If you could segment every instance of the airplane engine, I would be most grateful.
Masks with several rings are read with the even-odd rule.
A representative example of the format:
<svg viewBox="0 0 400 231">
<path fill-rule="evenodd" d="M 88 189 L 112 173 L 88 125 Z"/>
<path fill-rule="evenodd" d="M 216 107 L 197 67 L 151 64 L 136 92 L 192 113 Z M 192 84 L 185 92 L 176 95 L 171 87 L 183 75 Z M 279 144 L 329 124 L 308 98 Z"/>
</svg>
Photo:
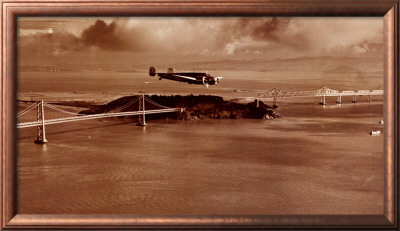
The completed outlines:
<svg viewBox="0 0 400 231">
<path fill-rule="evenodd" d="M 222 77 L 216 77 L 215 80 L 215 85 L 217 85 L 219 83 L 220 79 L 224 78 Z"/>
<path fill-rule="evenodd" d="M 216 83 L 216 80 L 213 78 L 208 80 L 208 84 L 213 85 L 217 84 Z"/>
<path fill-rule="evenodd" d="M 154 67 L 150 67 L 149 71 L 149 75 L 151 76 L 155 76 L 156 74 L 156 69 Z"/>
<path fill-rule="evenodd" d="M 203 84 L 206 84 L 206 77 L 203 77 L 202 80 Z"/>
</svg>

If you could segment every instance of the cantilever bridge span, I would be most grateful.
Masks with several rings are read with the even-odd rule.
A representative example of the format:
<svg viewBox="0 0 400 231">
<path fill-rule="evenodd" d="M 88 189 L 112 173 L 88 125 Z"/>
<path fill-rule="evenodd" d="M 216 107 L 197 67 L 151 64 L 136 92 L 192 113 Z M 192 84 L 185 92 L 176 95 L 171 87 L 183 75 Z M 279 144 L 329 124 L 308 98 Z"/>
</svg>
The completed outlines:
<svg viewBox="0 0 400 231">
<path fill-rule="evenodd" d="M 333 90 L 326 87 L 321 88 L 313 91 L 308 91 L 288 92 L 281 90 L 275 88 L 269 91 L 260 94 L 256 97 L 250 97 L 234 99 L 233 101 L 240 103 L 253 102 L 254 100 L 258 101 L 262 99 L 273 99 L 275 106 L 277 103 L 278 98 L 286 98 L 309 97 L 321 97 L 321 104 L 325 105 L 326 103 L 325 98 L 329 96 L 337 96 L 337 103 L 340 104 L 342 103 L 342 96 L 352 96 L 353 98 L 352 102 L 355 103 L 357 102 L 357 96 L 368 96 L 368 101 L 371 101 L 371 96 L 380 96 L 384 94 L 383 90 L 374 90 L 370 91 L 368 90 L 348 91 L 344 91 L 340 92 L 337 90 Z"/>
<path fill-rule="evenodd" d="M 134 98 L 124 105 L 114 109 L 105 113 L 86 115 L 68 111 L 50 104 L 40 101 L 33 104 L 18 113 L 17 118 L 21 122 L 17 123 L 17 128 L 37 127 L 38 135 L 35 143 L 45 143 L 47 142 L 45 134 L 45 125 L 57 124 L 71 122 L 94 119 L 109 118 L 114 117 L 139 115 L 139 121 L 138 125 L 146 126 L 145 117 L 146 114 L 153 114 L 175 112 L 182 112 L 184 108 L 172 108 L 161 105 L 155 102 L 143 95 Z M 127 109 L 132 108 L 135 104 L 138 105 L 138 111 L 126 111 Z M 154 108 L 152 109 L 145 110 L 146 102 Z M 32 111 L 36 111 L 36 117 L 28 114 Z M 45 107 L 46 109 L 46 120 L 45 117 Z M 33 118 L 36 118 L 34 121 Z"/>
</svg>

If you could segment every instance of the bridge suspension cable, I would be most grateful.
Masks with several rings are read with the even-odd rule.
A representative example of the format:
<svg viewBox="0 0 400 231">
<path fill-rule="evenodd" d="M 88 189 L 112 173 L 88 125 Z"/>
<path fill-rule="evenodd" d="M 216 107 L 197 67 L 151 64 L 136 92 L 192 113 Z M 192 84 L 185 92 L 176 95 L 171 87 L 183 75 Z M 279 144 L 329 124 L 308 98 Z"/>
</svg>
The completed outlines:
<svg viewBox="0 0 400 231">
<path fill-rule="evenodd" d="M 93 119 L 97 119 L 115 117 L 125 116 L 136 115 L 140 115 L 144 112 L 140 111 L 133 111 L 129 112 L 109 113 L 85 115 L 78 116 L 54 119 L 48 119 L 44 121 L 44 125 L 57 124 L 62 123 L 79 121 Z M 171 109 L 167 109 L 149 110 L 145 111 L 146 114 L 153 114 L 171 112 L 178 112 L 182 110 L 179 108 L 169 108 Z M 17 128 L 21 128 L 38 126 L 43 122 L 39 121 L 31 121 L 33 122 L 29 122 L 19 123 L 17 124 Z"/>
<path fill-rule="evenodd" d="M 33 120 L 33 118 L 28 118 L 30 122 L 21 122 L 17 123 L 17 128 L 38 127 L 38 138 L 34 143 L 46 143 L 47 141 L 45 135 L 45 125 L 55 124 L 78 121 L 93 119 L 97 119 L 115 117 L 128 116 L 137 115 L 142 116 L 143 122 L 145 114 L 152 114 L 163 113 L 176 112 L 183 111 L 183 108 L 172 108 L 164 106 L 150 99 L 145 97 L 147 96 L 143 95 L 134 98 L 127 103 L 122 106 L 112 110 L 105 113 L 94 114 L 88 115 L 81 114 L 74 112 L 68 111 L 42 101 L 33 104 L 23 110 L 17 114 L 19 117 L 31 111 L 36 108 L 37 112 L 36 120 Z M 145 110 L 144 103 L 145 101 L 154 105 L 162 109 Z M 139 110 L 129 111 L 123 111 L 134 104 L 139 101 Z M 58 115 L 62 112 L 63 117 L 55 117 L 54 111 L 58 113 Z M 44 108 L 51 109 L 49 112 L 46 112 L 46 119 L 45 117 Z M 69 115 L 67 118 L 65 114 Z"/>
<path fill-rule="evenodd" d="M 33 104 L 30 105 L 30 106 L 21 111 L 17 113 L 17 117 L 19 117 L 25 114 L 34 109 L 37 105 L 37 103 Z"/>
<path fill-rule="evenodd" d="M 138 95 L 137 97 L 133 99 L 124 105 L 120 107 L 109 111 L 109 113 L 118 112 L 119 112 L 127 108 L 132 105 L 138 101 L 140 97 Z"/>
<path fill-rule="evenodd" d="M 145 101 L 146 101 L 154 105 L 165 109 L 169 109 L 171 107 L 167 107 L 157 103 L 154 101 L 150 99 L 145 97 Z"/>
<path fill-rule="evenodd" d="M 45 106 L 56 111 L 70 115 L 76 116 L 81 114 L 78 113 L 72 112 L 71 112 L 61 109 L 49 104 L 45 103 L 44 102 L 44 106 Z"/>
</svg>

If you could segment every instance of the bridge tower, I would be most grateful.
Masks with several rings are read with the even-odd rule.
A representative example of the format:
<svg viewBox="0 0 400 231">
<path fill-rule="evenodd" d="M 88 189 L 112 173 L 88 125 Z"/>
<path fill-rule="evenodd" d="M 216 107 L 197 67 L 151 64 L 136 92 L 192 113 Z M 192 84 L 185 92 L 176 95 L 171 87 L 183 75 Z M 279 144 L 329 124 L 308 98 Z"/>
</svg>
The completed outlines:
<svg viewBox="0 0 400 231">
<path fill-rule="evenodd" d="M 136 124 L 139 126 L 145 126 L 147 125 L 145 121 L 145 96 L 144 93 L 141 97 L 140 95 L 139 102 L 139 112 L 142 112 L 142 114 L 139 114 L 139 122 Z"/>
<path fill-rule="evenodd" d="M 44 108 L 43 99 L 42 101 L 37 103 L 37 121 L 41 123 L 41 124 L 37 126 L 37 140 L 35 141 L 34 142 L 38 144 L 43 144 L 48 142 L 46 139 L 45 133 L 44 114 Z"/>
</svg>

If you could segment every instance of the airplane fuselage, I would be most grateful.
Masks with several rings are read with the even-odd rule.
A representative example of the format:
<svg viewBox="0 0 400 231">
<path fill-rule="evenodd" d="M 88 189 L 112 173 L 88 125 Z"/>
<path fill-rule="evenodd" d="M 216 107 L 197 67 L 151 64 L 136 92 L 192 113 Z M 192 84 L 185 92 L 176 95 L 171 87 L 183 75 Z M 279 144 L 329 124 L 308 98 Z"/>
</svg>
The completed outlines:
<svg viewBox="0 0 400 231">
<path fill-rule="evenodd" d="M 222 79 L 222 77 L 214 77 L 209 74 L 202 72 L 184 72 L 174 73 L 172 68 L 169 68 L 167 73 L 156 73 L 155 68 L 151 67 L 149 71 L 149 76 L 153 76 L 157 75 L 161 81 L 161 79 L 167 79 L 175 81 L 186 82 L 190 84 L 214 85 L 218 84 L 220 79 Z"/>
<path fill-rule="evenodd" d="M 207 84 L 214 85 L 216 81 L 215 78 L 210 75 L 205 73 L 187 72 L 184 72 L 180 73 L 176 73 L 172 74 L 166 73 L 157 73 L 157 76 L 162 79 L 168 79 L 178 81 L 187 82 L 190 84 Z"/>
</svg>

